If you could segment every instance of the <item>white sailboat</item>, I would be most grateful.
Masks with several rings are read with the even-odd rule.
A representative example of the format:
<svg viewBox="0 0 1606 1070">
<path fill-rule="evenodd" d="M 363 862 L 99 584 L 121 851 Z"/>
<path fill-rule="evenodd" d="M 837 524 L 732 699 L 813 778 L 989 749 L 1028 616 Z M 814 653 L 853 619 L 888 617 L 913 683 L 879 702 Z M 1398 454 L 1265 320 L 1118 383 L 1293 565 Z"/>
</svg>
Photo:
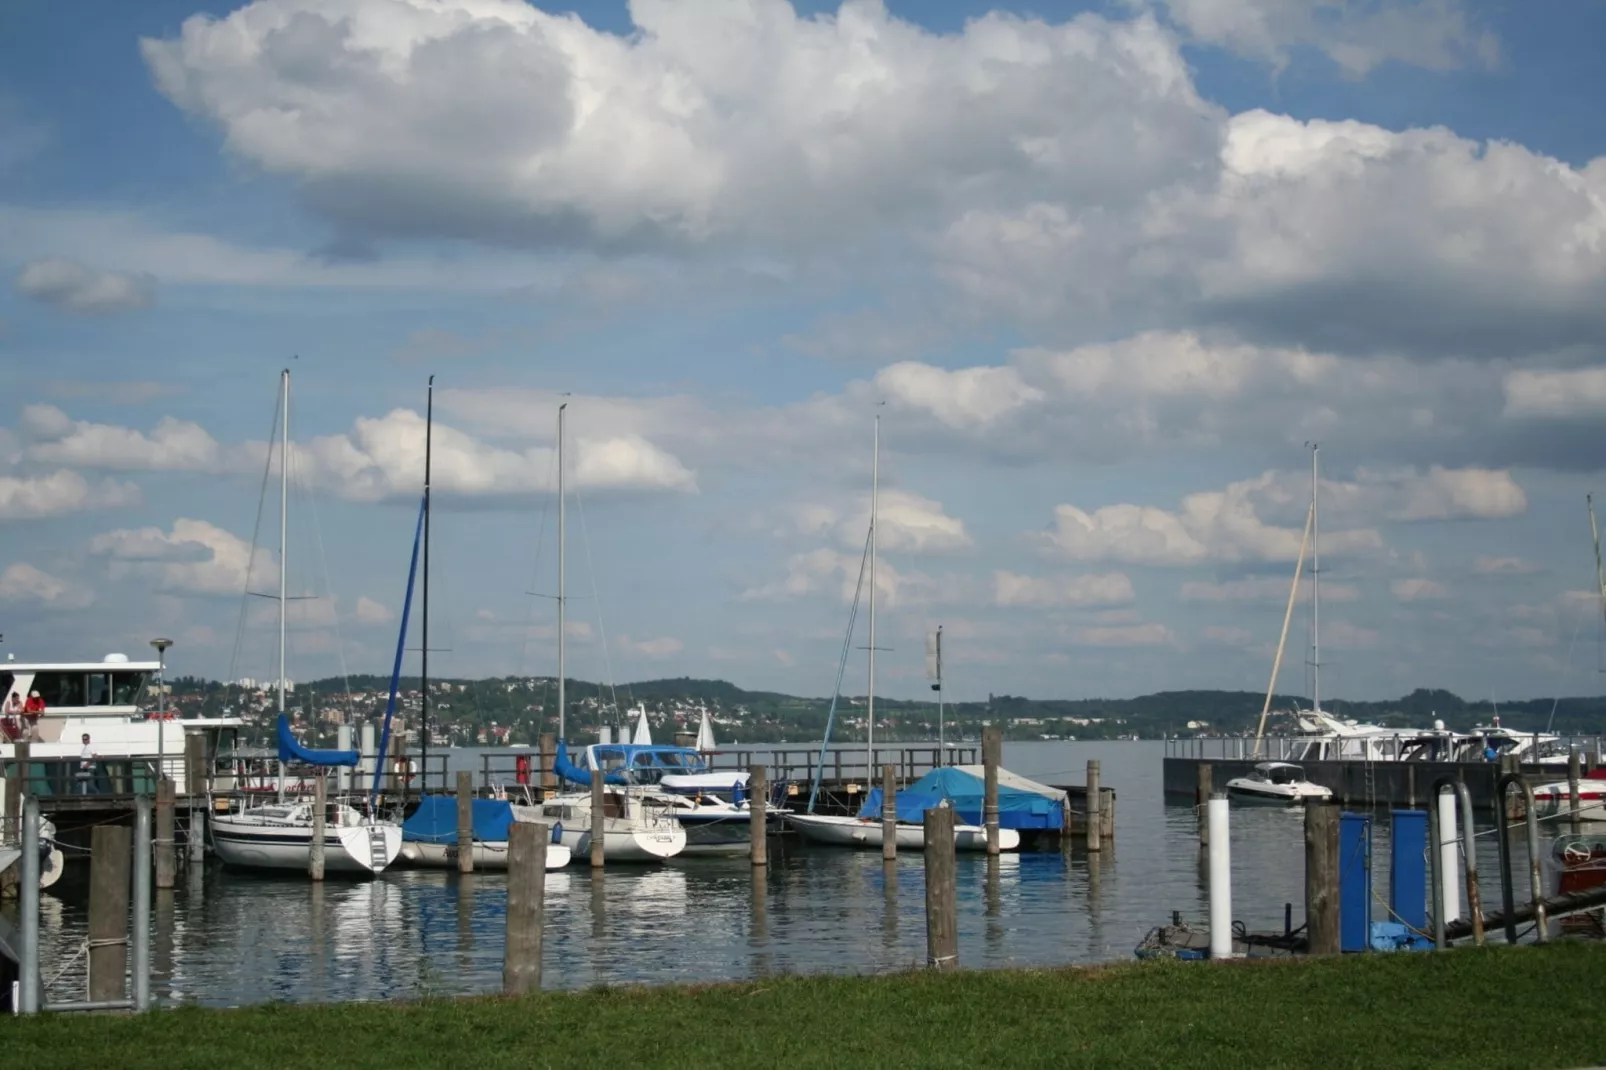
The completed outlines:
<svg viewBox="0 0 1606 1070">
<path fill-rule="evenodd" d="M 311 857 L 315 816 L 310 802 L 257 806 L 235 813 L 217 814 L 212 818 L 213 849 L 223 863 L 234 867 L 308 871 Z M 402 841 L 401 826 L 362 815 L 345 803 L 332 803 L 327 814 L 324 866 L 327 872 L 380 873 L 398 857 Z M 290 371 L 282 371 L 280 455 L 281 480 L 279 572 L 278 732 L 282 745 L 289 736 L 286 702 L 287 513 L 288 497 Z"/>
<path fill-rule="evenodd" d="M 687 832 L 661 808 L 646 806 L 642 790 L 626 784 L 605 783 L 603 794 L 603 856 L 606 862 L 655 862 L 675 856 L 687 846 Z M 553 766 L 559 776 L 589 788 L 593 776 L 610 776 L 601 762 L 585 770 L 567 761 L 566 737 L 566 559 L 565 418 L 567 403 L 559 404 L 557 440 L 558 555 L 557 631 L 558 637 L 557 690 L 559 755 Z M 561 826 L 558 835 L 563 846 L 576 853 L 587 854 L 591 851 L 592 799 L 590 791 L 568 792 L 544 800 L 540 807 L 541 819 Z M 644 707 L 636 731 L 646 734 L 650 746 L 650 731 Z"/>
<path fill-rule="evenodd" d="M 833 816 L 806 812 L 786 811 L 786 820 L 805 840 L 826 845 L 879 849 L 883 845 L 884 833 L 881 817 Z M 875 719 L 876 625 L 877 592 L 876 587 L 877 539 L 879 471 L 879 419 L 877 415 L 875 422 L 872 470 L 872 488 L 868 546 L 869 599 L 868 620 L 867 719 L 866 770 L 872 769 Z M 985 851 L 987 844 L 985 827 L 958 824 L 955 831 L 956 849 Z M 921 825 L 898 823 L 894 832 L 899 848 L 924 848 L 924 831 Z M 1000 850 L 1018 850 L 1020 839 L 1018 830 L 999 828 Z"/>
</svg>

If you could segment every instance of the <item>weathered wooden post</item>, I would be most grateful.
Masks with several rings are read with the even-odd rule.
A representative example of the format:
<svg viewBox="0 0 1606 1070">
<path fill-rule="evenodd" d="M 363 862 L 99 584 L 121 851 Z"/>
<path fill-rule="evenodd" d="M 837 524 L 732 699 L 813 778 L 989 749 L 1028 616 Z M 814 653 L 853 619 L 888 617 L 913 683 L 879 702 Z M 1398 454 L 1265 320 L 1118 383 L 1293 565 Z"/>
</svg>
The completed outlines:
<svg viewBox="0 0 1606 1070">
<path fill-rule="evenodd" d="M 1576 745 L 1570 748 L 1568 765 L 1569 817 L 1571 832 L 1577 835 L 1581 829 L 1580 798 L 1581 758 L 1580 752 Z"/>
<path fill-rule="evenodd" d="M 505 956 L 504 961 L 504 992 L 518 995 L 541 987 L 543 933 L 544 888 L 548 834 L 545 826 L 529 822 L 514 822 L 509 829 Z"/>
<path fill-rule="evenodd" d="M 887 764 L 882 766 L 882 856 L 884 860 L 895 860 L 897 853 L 896 771 L 893 765 Z"/>
<path fill-rule="evenodd" d="M 88 931 L 89 953 L 88 1001 L 93 1002 L 121 1001 L 125 998 L 128 951 L 131 844 L 131 829 L 122 826 L 97 825 L 91 831 L 91 862 Z"/>
<path fill-rule="evenodd" d="M 1407 779 L 1407 809 L 1416 809 L 1416 767 L 1408 763 L 1406 767 Z M 1398 741 L 1396 741 L 1396 754 L 1398 754 Z"/>
<path fill-rule="evenodd" d="M 552 733 L 544 733 L 539 738 L 540 792 L 539 797 L 543 800 L 555 792 L 556 788 L 555 764 L 556 736 Z"/>
<path fill-rule="evenodd" d="M 175 886 L 177 860 L 174 834 L 175 816 L 175 786 L 172 780 L 164 776 L 157 782 L 154 814 L 155 822 L 155 883 L 157 889 L 171 889 Z"/>
<path fill-rule="evenodd" d="M 955 811 L 948 806 L 925 810 L 923 821 L 928 967 L 939 970 L 952 970 L 958 967 L 958 947 L 955 860 Z"/>
<path fill-rule="evenodd" d="M 998 767 L 1001 761 L 1002 731 L 1001 726 L 988 726 L 983 729 L 982 744 L 984 772 L 984 796 L 983 817 L 986 835 L 986 854 L 993 855 L 999 854 Z"/>
<path fill-rule="evenodd" d="M 763 765 L 751 765 L 748 786 L 749 792 L 750 862 L 755 867 L 767 866 L 767 803 L 768 799 L 767 768 Z"/>
<path fill-rule="evenodd" d="M 1196 804 L 1199 844 L 1202 852 L 1208 849 L 1210 840 L 1207 807 L 1208 801 L 1213 792 L 1213 776 L 1212 765 L 1202 762 L 1196 769 L 1197 780 L 1196 795 Z"/>
<path fill-rule="evenodd" d="M 460 770 L 456 775 L 456 819 L 457 870 L 461 874 L 472 873 L 474 869 L 473 858 L 473 809 L 474 793 L 472 785 L 472 773 Z"/>
<path fill-rule="evenodd" d="M 1100 762 L 1096 759 L 1089 759 L 1087 763 L 1086 778 L 1086 848 L 1088 852 L 1099 852 L 1101 848 L 1101 836 L 1103 827 L 1102 808 L 1102 793 L 1100 783 Z"/>
<path fill-rule="evenodd" d="M 1313 803 L 1306 805 L 1304 819 L 1306 855 L 1305 866 L 1305 886 L 1308 951 L 1312 955 L 1337 954 L 1340 950 L 1339 873 L 1339 807 L 1329 802 Z"/>
<path fill-rule="evenodd" d="M 315 775 L 314 786 L 313 817 L 313 836 L 309 856 L 309 878 L 315 882 L 322 882 L 325 874 L 325 858 L 327 834 L 327 782 L 325 774 L 321 770 Z"/>
<path fill-rule="evenodd" d="M 205 813 L 208 785 L 205 737 L 199 734 L 186 734 L 185 739 L 185 767 L 189 822 L 187 837 L 187 861 L 198 865 L 204 862 L 204 841 Z"/>
<path fill-rule="evenodd" d="M 603 868 L 605 856 L 605 836 L 604 789 L 602 771 L 593 769 L 591 776 L 591 831 L 590 864 L 595 871 Z"/>
</svg>

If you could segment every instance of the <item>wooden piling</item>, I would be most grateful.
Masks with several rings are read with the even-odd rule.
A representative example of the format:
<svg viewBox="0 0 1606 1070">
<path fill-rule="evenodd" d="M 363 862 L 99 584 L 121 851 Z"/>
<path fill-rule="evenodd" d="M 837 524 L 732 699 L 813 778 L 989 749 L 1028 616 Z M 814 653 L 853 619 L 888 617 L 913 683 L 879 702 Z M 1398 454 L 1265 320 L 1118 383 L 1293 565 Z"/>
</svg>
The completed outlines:
<svg viewBox="0 0 1606 1070">
<path fill-rule="evenodd" d="M 154 812 L 155 834 L 154 842 L 155 866 L 155 885 L 158 890 L 171 889 L 175 886 L 177 861 L 174 833 L 175 817 L 175 799 L 174 782 L 165 776 L 157 781 Z"/>
<path fill-rule="evenodd" d="M 924 864 L 926 884 L 927 966 L 937 970 L 953 970 L 958 968 L 958 944 L 955 853 L 955 811 L 948 806 L 924 811 Z"/>
<path fill-rule="evenodd" d="M 997 771 L 1001 762 L 1002 730 L 1001 726 L 988 726 L 983 728 L 982 745 L 984 772 L 984 795 L 983 818 L 986 836 L 986 854 L 993 855 L 999 854 L 999 817 Z"/>
<path fill-rule="evenodd" d="M 593 770 L 591 782 L 591 832 L 590 865 L 595 871 L 604 868 L 605 822 L 603 794 L 604 785 L 600 770 Z"/>
<path fill-rule="evenodd" d="M 1569 820 L 1572 833 L 1577 834 L 1581 831 L 1580 793 L 1581 765 L 1581 755 L 1577 746 L 1570 747 L 1568 766 Z"/>
<path fill-rule="evenodd" d="M 540 989 L 541 984 L 543 936 L 544 888 L 548 835 L 545 826 L 529 822 L 515 822 L 509 827 L 505 954 L 504 961 L 504 992 L 515 995 Z"/>
<path fill-rule="evenodd" d="M 539 739 L 539 750 L 540 798 L 544 800 L 556 791 L 555 759 L 556 749 L 556 736 L 552 733 L 543 733 Z"/>
<path fill-rule="evenodd" d="M 884 860 L 895 860 L 897 856 L 896 769 L 891 763 L 882 766 L 882 856 Z"/>
<path fill-rule="evenodd" d="M 473 858 L 473 809 L 474 793 L 472 785 L 472 773 L 460 770 L 456 775 L 456 825 L 457 869 L 460 874 L 472 873 L 474 869 Z"/>
<path fill-rule="evenodd" d="M 1086 848 L 1088 852 L 1099 852 L 1101 848 L 1101 838 L 1103 829 L 1102 808 L 1102 793 L 1100 785 L 1100 762 L 1094 758 L 1087 761 L 1086 778 L 1086 806 L 1087 810 L 1086 831 Z"/>
<path fill-rule="evenodd" d="M 313 820 L 313 834 L 309 857 L 309 877 L 314 882 L 320 882 L 324 879 L 327 832 L 327 779 L 323 772 L 319 770 L 314 781 Z"/>
<path fill-rule="evenodd" d="M 131 864 L 131 829 L 125 826 L 97 825 L 91 831 L 91 861 L 88 929 L 89 955 L 88 999 L 92 1002 L 123 1000 L 126 996 Z"/>
<path fill-rule="evenodd" d="M 1407 809 L 1416 809 L 1416 769 L 1414 765 L 1407 764 L 1406 770 L 1407 778 Z M 1398 746 L 1395 751 L 1398 752 Z"/>
<path fill-rule="evenodd" d="M 1197 766 L 1196 807 L 1199 845 L 1202 852 L 1208 850 L 1210 841 L 1208 821 L 1207 805 L 1213 790 L 1213 773 L 1212 766 L 1206 762 Z"/>
<path fill-rule="evenodd" d="M 1305 872 L 1306 921 L 1309 953 L 1314 955 L 1337 954 L 1340 950 L 1339 875 L 1339 808 L 1333 803 L 1307 803 L 1304 818 L 1306 855 Z"/>
<path fill-rule="evenodd" d="M 748 784 L 750 837 L 750 862 L 755 867 L 767 866 L 767 812 L 768 790 L 766 765 L 751 765 Z"/>
<path fill-rule="evenodd" d="M 206 740 L 201 734 L 185 734 L 185 767 L 188 804 L 187 861 L 197 865 L 204 861 L 204 844 L 205 802 L 210 787 L 207 773 Z"/>
</svg>

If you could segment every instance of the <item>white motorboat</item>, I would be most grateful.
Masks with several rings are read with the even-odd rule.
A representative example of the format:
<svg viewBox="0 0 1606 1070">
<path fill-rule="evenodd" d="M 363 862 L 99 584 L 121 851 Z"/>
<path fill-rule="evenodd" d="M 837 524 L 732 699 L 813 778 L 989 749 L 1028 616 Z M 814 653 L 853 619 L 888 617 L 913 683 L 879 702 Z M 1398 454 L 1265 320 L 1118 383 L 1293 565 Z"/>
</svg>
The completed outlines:
<svg viewBox="0 0 1606 1070">
<path fill-rule="evenodd" d="M 1571 802 L 1569 781 L 1563 779 L 1534 786 L 1533 791 L 1538 817 L 1547 818 L 1570 814 Z M 1592 823 L 1606 823 L 1606 779 L 1596 776 L 1586 776 L 1579 780 L 1579 798 L 1580 820 Z"/>
<path fill-rule="evenodd" d="M 660 808 L 686 832 L 687 842 L 681 854 L 687 856 L 748 854 L 751 846 L 752 816 L 749 803 L 728 801 L 712 794 L 689 795 L 666 791 L 647 790 L 642 791 L 643 802 L 647 808 Z M 782 813 L 772 810 L 767 813 L 770 820 L 779 825 Z"/>
<path fill-rule="evenodd" d="M 686 849 L 688 837 L 686 830 L 660 806 L 647 806 L 641 791 L 607 784 L 603 793 L 604 823 L 604 861 L 609 862 L 658 862 L 677 855 Z M 555 796 L 540 805 L 540 819 L 558 826 L 561 844 L 577 854 L 588 857 L 591 849 L 592 801 L 590 792 Z"/>
<path fill-rule="evenodd" d="M 1332 796 L 1331 790 L 1305 779 L 1303 769 L 1295 764 L 1283 762 L 1264 762 L 1256 765 L 1252 774 L 1228 780 L 1226 787 L 1229 797 L 1244 802 L 1255 802 L 1279 805 L 1301 805 L 1313 801 L 1328 801 Z"/>
<path fill-rule="evenodd" d="M 214 815 L 211 824 L 214 851 L 224 864 L 241 868 L 308 871 L 314 832 L 312 804 L 303 801 L 278 805 L 258 806 L 236 813 Z M 325 871 L 365 874 L 383 872 L 398 856 L 403 841 L 400 827 L 392 823 L 369 821 L 349 805 L 333 803 L 326 829 Z"/>
<path fill-rule="evenodd" d="M 402 846 L 400 857 L 411 864 L 435 868 L 453 868 L 457 867 L 458 849 L 456 844 L 405 841 Z M 472 847 L 475 870 L 507 870 L 508 841 L 476 841 Z M 559 870 L 568 866 L 572 859 L 571 849 L 559 842 L 551 842 L 547 847 L 545 870 L 550 871 Z"/>
<path fill-rule="evenodd" d="M 878 819 L 786 812 L 786 821 L 804 838 L 814 843 L 879 850 L 884 841 L 882 820 Z M 955 849 L 961 851 L 985 851 L 987 847 L 986 829 L 982 826 L 957 825 L 955 829 Z M 899 822 L 896 826 L 896 842 L 899 849 L 924 849 L 924 826 Z M 1019 850 L 1020 834 L 1016 829 L 999 828 L 999 847 L 1002 852 Z"/>
<path fill-rule="evenodd" d="M 76 775 L 83 735 L 89 735 L 96 755 L 96 776 L 87 787 L 88 792 L 153 790 L 158 757 L 163 757 L 167 774 L 180 794 L 186 792 L 186 735 L 201 735 L 206 741 L 206 754 L 214 757 L 234 750 L 242 718 L 175 718 L 170 711 L 156 710 L 158 690 L 148 684 L 164 668 L 161 661 L 131 661 L 125 654 L 111 653 L 100 662 L 16 661 L 0 663 L 0 703 L 14 692 L 25 697 L 37 691 L 46 706 L 43 714 L 0 719 L 0 760 L 16 757 L 16 742 L 27 741 L 33 766 L 30 775 L 42 793 L 68 794 L 81 787 Z M 214 782 L 221 789 L 230 785 Z"/>
</svg>

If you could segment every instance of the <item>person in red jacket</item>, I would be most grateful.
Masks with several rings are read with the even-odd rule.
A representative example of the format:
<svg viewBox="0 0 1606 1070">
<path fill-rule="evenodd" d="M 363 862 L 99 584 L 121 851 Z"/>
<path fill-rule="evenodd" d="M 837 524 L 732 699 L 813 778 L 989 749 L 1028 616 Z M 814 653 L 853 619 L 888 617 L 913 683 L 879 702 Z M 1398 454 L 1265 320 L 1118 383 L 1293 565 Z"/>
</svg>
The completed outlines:
<svg viewBox="0 0 1606 1070">
<path fill-rule="evenodd" d="M 46 711 L 46 705 L 39 692 L 35 690 L 30 693 L 24 708 L 24 717 L 28 730 L 30 739 L 38 740 L 37 724 L 40 718 Z"/>
</svg>

